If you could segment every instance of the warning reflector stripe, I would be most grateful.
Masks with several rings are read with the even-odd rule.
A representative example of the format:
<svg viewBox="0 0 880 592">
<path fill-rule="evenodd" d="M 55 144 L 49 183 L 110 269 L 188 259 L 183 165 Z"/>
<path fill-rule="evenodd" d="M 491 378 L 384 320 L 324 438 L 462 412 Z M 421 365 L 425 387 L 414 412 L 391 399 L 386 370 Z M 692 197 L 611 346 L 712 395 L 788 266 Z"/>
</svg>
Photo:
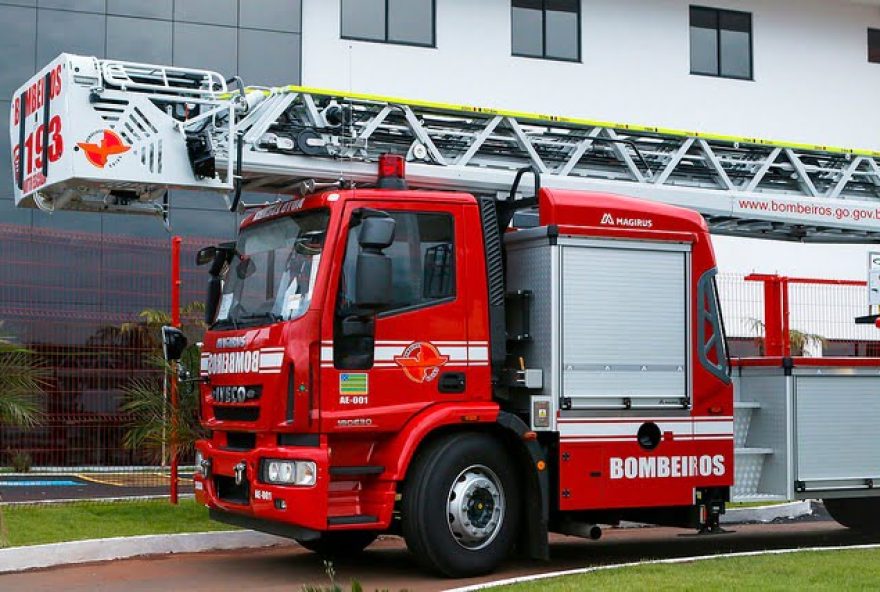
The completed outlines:
<svg viewBox="0 0 880 592">
<path fill-rule="evenodd" d="M 655 422 L 663 435 L 671 435 L 674 440 L 681 441 L 708 440 L 732 440 L 734 436 L 734 428 L 732 418 L 699 417 L 697 418 L 683 418 L 675 421 L 653 420 L 645 418 L 637 420 L 618 418 L 609 418 L 584 420 L 560 419 L 558 423 L 560 438 L 568 442 L 636 442 L 639 428 L 646 422 Z"/>
<path fill-rule="evenodd" d="M 448 360 L 445 366 L 467 367 L 480 366 L 488 366 L 489 356 L 487 341 L 430 341 L 438 350 L 440 355 L 447 356 Z M 398 367 L 395 359 L 403 354 L 405 350 L 414 341 L 395 341 L 383 340 L 375 342 L 374 351 L 374 368 Z M 320 359 L 322 368 L 333 368 L 333 341 L 323 341 L 321 345 Z"/>
</svg>

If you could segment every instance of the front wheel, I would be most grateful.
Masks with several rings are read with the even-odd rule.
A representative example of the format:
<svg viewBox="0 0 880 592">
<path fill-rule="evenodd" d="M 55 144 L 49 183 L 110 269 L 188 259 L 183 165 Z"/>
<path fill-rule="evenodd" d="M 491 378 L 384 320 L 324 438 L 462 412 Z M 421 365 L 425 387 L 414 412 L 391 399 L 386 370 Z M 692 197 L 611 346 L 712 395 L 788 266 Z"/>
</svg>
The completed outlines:
<svg viewBox="0 0 880 592">
<path fill-rule="evenodd" d="M 369 531 L 332 531 L 321 533 L 317 539 L 305 540 L 296 540 L 301 546 L 324 557 L 330 558 L 351 556 L 361 552 L 377 538 L 378 533 Z"/>
<path fill-rule="evenodd" d="M 417 458 L 410 470 L 402 501 L 402 530 L 409 549 L 424 566 L 450 577 L 469 577 L 491 572 L 506 558 L 515 539 L 519 525 L 520 502 L 516 471 L 505 449 L 496 439 L 484 434 L 455 434 L 434 443 Z"/>
<path fill-rule="evenodd" d="M 866 497 L 862 498 L 832 499 L 823 500 L 823 504 L 833 519 L 842 525 L 857 531 L 873 534 L 880 534 L 880 497 Z"/>
</svg>

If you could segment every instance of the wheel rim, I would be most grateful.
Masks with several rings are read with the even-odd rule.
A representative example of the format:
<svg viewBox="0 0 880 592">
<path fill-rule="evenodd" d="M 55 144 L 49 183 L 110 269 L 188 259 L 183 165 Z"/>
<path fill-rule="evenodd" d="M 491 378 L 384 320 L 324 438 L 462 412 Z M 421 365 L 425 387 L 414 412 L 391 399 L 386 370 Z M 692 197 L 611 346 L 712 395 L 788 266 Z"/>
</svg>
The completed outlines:
<svg viewBox="0 0 880 592">
<path fill-rule="evenodd" d="M 490 469 L 482 465 L 472 465 L 459 473 L 449 490 L 447 498 L 447 518 L 450 532 L 459 545 L 470 550 L 476 550 L 484 548 L 494 540 L 501 528 L 505 515 L 505 501 L 503 488 L 496 474 Z"/>
</svg>

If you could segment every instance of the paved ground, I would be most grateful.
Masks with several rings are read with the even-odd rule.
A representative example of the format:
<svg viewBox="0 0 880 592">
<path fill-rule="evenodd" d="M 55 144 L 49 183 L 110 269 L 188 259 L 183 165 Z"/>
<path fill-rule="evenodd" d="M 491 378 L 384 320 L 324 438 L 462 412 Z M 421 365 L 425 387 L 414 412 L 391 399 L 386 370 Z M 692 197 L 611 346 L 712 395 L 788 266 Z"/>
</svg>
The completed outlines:
<svg viewBox="0 0 880 592">
<path fill-rule="evenodd" d="M 26 476 L 0 474 L 0 499 L 5 502 L 63 500 L 74 499 L 80 500 L 155 495 L 168 495 L 170 480 L 168 474 L 143 472 L 92 472 L 90 473 L 76 473 L 30 474 Z M 180 493 L 192 493 L 192 473 L 180 475 L 178 482 Z"/>
<path fill-rule="evenodd" d="M 408 554 L 400 540 L 392 537 L 378 541 L 359 557 L 336 562 L 338 582 L 346 583 L 353 578 L 361 582 L 366 590 L 379 589 L 421 591 L 437 591 L 468 583 L 539 572 L 645 559 L 776 548 L 862 544 L 880 541 L 857 535 L 829 521 L 806 521 L 780 525 L 744 525 L 735 528 L 736 533 L 699 538 L 685 531 L 665 528 L 619 529 L 607 531 L 602 541 L 592 542 L 566 537 L 553 537 L 551 563 L 510 560 L 494 577 L 467 581 L 438 579 L 423 573 Z M 128 592 L 185 589 L 189 592 L 233 590 L 300 590 L 304 584 L 326 583 L 321 560 L 297 546 L 255 551 L 222 552 L 158 557 L 58 568 L 0 577 L 0 590 L 85 592 L 94 590 Z"/>
</svg>

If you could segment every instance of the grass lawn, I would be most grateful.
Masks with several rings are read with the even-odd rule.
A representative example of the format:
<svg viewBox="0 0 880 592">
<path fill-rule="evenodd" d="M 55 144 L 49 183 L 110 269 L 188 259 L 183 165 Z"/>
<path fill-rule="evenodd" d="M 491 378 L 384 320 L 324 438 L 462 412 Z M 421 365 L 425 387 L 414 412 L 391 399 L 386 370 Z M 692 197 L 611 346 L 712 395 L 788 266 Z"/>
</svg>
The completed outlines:
<svg viewBox="0 0 880 592">
<path fill-rule="evenodd" d="M 707 560 L 684 564 L 659 564 L 601 571 L 580 575 L 549 579 L 500 588 L 506 592 L 553 592 L 591 590 L 627 590 L 676 591 L 787 590 L 807 591 L 846 590 L 877 590 L 880 585 L 880 549 L 791 553 L 791 554 Z"/>
<path fill-rule="evenodd" d="M 176 508 L 166 500 L 97 503 L 93 502 L 28 506 L 5 506 L 1 508 L 8 546 L 19 546 L 108 537 L 210 531 L 230 530 L 232 527 L 209 520 L 207 509 L 191 499 L 185 499 Z"/>
</svg>

